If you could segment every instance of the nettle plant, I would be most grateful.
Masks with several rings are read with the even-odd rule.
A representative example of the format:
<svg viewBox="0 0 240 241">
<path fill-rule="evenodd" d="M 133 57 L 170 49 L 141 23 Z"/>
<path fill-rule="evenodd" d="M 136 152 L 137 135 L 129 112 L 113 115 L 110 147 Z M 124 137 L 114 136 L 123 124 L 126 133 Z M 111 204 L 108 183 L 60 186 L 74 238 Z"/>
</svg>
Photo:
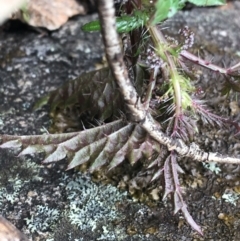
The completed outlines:
<svg viewBox="0 0 240 241">
<path fill-rule="evenodd" d="M 187 0 L 158 0 L 154 1 L 142 0 L 123 1 L 99 0 L 97 2 L 99 13 L 99 21 L 94 21 L 83 26 L 84 31 L 102 31 L 104 44 L 109 67 L 84 74 L 73 81 L 69 82 L 49 95 L 44 101 L 51 106 L 51 116 L 53 120 L 53 125 L 50 132 L 58 132 L 58 134 L 49 134 L 26 136 L 19 136 L 1 135 L 1 148 L 13 148 L 19 151 L 19 156 L 41 152 L 46 152 L 44 163 L 50 163 L 58 161 L 67 157 L 69 161 L 68 169 L 79 167 L 83 170 L 107 176 L 118 181 L 122 178 L 129 184 L 131 190 L 151 190 L 161 185 L 164 187 L 163 199 L 172 194 L 174 205 L 174 213 L 181 211 L 188 222 L 198 233 L 202 234 L 202 230 L 193 219 L 187 209 L 179 179 L 179 173 L 184 173 L 178 163 L 181 158 L 186 157 L 190 158 L 194 161 L 228 163 L 240 163 L 240 158 L 225 156 L 218 153 L 204 152 L 192 140 L 197 130 L 196 120 L 201 120 L 202 124 L 219 126 L 227 124 L 235 126 L 238 133 L 240 129 L 238 124 L 224 117 L 217 116 L 208 109 L 203 100 L 198 97 L 199 89 L 194 86 L 191 81 L 194 77 L 194 73 L 188 67 L 186 61 L 206 68 L 225 77 L 228 91 L 238 89 L 236 81 L 239 76 L 239 64 L 229 68 L 221 68 L 188 52 L 194 41 L 194 36 L 190 29 L 185 27 L 177 33 L 184 38 L 183 42 L 164 36 L 161 30 L 161 24 L 168 18 L 172 17 L 179 9 L 183 8 Z M 225 4 L 223 0 L 189 0 L 188 2 L 201 6 Z"/>
</svg>

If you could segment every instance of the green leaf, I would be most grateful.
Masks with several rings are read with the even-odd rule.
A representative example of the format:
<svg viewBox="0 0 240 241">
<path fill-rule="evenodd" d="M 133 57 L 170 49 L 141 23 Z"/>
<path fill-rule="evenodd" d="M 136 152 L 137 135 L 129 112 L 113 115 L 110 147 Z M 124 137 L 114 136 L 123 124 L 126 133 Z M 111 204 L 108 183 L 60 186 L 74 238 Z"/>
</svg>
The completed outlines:
<svg viewBox="0 0 240 241">
<path fill-rule="evenodd" d="M 226 1 L 224 0 L 189 0 L 187 1 L 198 6 L 210 6 L 221 5 L 226 4 Z"/>
<path fill-rule="evenodd" d="M 176 14 L 178 10 L 182 9 L 187 1 L 186 0 L 158 0 L 155 5 L 156 9 L 155 17 L 154 18 L 152 22 L 152 24 L 156 24 L 159 23 L 164 20 L 171 17 L 175 14 Z M 226 1 L 224 0 L 188 0 L 188 2 L 189 2 L 198 6 L 207 6 L 222 5 L 226 3 Z"/>
<path fill-rule="evenodd" d="M 86 32 L 99 31 L 100 31 L 101 27 L 100 25 L 100 21 L 98 20 L 97 20 L 84 24 L 81 28 L 82 30 Z"/>
<path fill-rule="evenodd" d="M 144 25 L 148 20 L 148 16 L 145 12 L 139 11 L 135 11 L 133 15 L 134 16 L 127 16 L 129 15 L 118 17 L 116 19 L 116 24 L 117 32 L 120 33 L 126 33 L 131 31 Z M 99 31 L 101 30 L 100 21 L 98 20 L 94 21 L 93 21 L 82 26 L 81 30 L 88 32 L 95 31 Z"/>
<path fill-rule="evenodd" d="M 155 3 L 156 11 L 155 16 L 152 22 L 152 24 L 155 24 L 160 22 L 166 19 L 171 17 L 175 14 L 176 14 L 178 10 L 179 10 L 184 7 L 183 1 L 179 0 L 158 0 L 156 4 Z"/>
</svg>

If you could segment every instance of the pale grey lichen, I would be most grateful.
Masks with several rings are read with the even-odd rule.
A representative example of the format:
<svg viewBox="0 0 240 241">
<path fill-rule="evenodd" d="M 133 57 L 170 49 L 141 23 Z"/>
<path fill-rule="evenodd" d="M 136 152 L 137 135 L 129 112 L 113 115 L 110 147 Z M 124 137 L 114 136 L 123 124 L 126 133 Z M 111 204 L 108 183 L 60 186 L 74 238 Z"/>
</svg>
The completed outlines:
<svg viewBox="0 0 240 241">
<path fill-rule="evenodd" d="M 98 185 L 92 182 L 89 176 L 83 176 L 80 174 L 76 174 L 75 178 L 71 179 L 66 186 L 67 198 L 69 202 L 69 209 L 67 215 L 71 223 L 77 226 L 82 230 L 86 229 L 90 229 L 94 231 L 99 223 L 103 223 L 110 222 L 120 217 L 117 213 L 115 205 L 117 201 L 123 200 L 127 196 L 127 192 L 120 193 L 117 188 L 110 185 Z"/>
<path fill-rule="evenodd" d="M 19 201 L 19 195 L 22 188 L 25 184 L 30 182 L 32 180 L 41 180 L 41 177 L 37 174 L 39 174 L 40 167 L 29 159 L 24 162 L 23 161 L 22 169 L 26 169 L 32 173 L 32 177 L 30 179 L 26 180 L 25 181 L 22 177 L 21 179 L 18 174 L 14 177 L 9 175 L 8 182 L 5 186 L 0 186 L 0 209 L 4 209 L 3 208 L 5 204 L 3 203 L 9 202 L 12 204 L 13 204 Z M 7 186 L 11 188 L 9 188 L 5 187 Z"/>
<path fill-rule="evenodd" d="M 59 220 L 60 221 L 56 228 L 56 232 L 54 235 L 54 240 L 59 241 L 78 241 L 89 240 L 90 236 L 94 240 L 104 240 L 109 241 L 116 240 L 116 232 L 119 240 L 125 240 L 119 237 L 126 237 L 125 229 L 120 229 L 113 225 L 112 221 L 120 221 L 124 219 L 124 214 L 117 211 L 117 202 L 125 202 L 127 198 L 127 192 L 122 192 L 112 185 L 106 185 L 99 183 L 95 183 L 91 181 L 91 176 L 77 172 L 68 176 L 65 172 L 62 176 L 60 186 L 64 188 L 67 201 L 64 209 Z"/>
<path fill-rule="evenodd" d="M 114 232 L 112 230 L 108 230 L 108 227 L 106 226 L 102 226 L 103 231 L 102 235 L 96 240 L 101 240 L 105 241 L 106 239 L 107 236 L 108 238 L 108 240 L 116 240 L 116 236 Z"/>
<path fill-rule="evenodd" d="M 5 187 L 0 187 L 0 207 L 2 206 L 4 201 L 9 201 L 12 205 L 13 203 L 18 201 L 18 198 L 19 192 L 23 184 L 23 181 L 18 178 L 18 176 L 14 177 L 16 178 L 9 178 L 8 181 L 9 186 L 11 186 L 12 187 L 10 191 Z"/>
<path fill-rule="evenodd" d="M 29 229 L 32 233 L 37 232 L 43 232 L 52 229 L 56 223 L 56 222 L 59 218 L 60 214 L 59 210 L 57 209 L 50 208 L 47 206 L 38 205 L 36 209 L 33 214 L 32 214 L 30 219 L 26 218 L 26 223 Z"/>
<path fill-rule="evenodd" d="M 209 162 L 207 163 L 203 163 L 203 165 L 204 167 L 212 172 L 216 173 L 214 174 L 218 174 L 222 171 L 221 170 L 218 166 L 217 163 L 213 162 Z"/>
<path fill-rule="evenodd" d="M 222 199 L 224 199 L 224 201 L 232 204 L 233 204 L 235 207 L 237 202 L 240 197 L 240 195 L 232 190 L 233 189 L 226 189 L 223 195 L 222 194 Z"/>
</svg>

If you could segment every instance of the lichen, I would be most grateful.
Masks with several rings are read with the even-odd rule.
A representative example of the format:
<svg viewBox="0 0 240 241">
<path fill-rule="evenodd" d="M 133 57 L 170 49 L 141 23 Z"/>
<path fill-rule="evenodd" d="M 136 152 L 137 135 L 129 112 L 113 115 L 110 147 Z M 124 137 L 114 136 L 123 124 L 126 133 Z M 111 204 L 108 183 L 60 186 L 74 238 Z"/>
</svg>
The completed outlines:
<svg viewBox="0 0 240 241">
<path fill-rule="evenodd" d="M 81 176 L 80 174 L 76 174 L 76 175 L 73 179 L 69 181 L 66 187 L 67 198 L 69 203 L 69 210 L 67 211 L 67 215 L 71 223 L 75 225 L 82 230 L 86 229 L 90 229 L 93 231 L 96 229 L 99 223 L 109 223 L 115 219 L 119 218 L 119 214 L 117 213 L 115 205 L 117 201 L 123 200 L 127 195 L 126 191 L 122 193 L 117 190 L 117 188 L 110 185 L 98 185 L 92 182 L 89 176 Z"/>
<path fill-rule="evenodd" d="M 54 226 L 59 218 L 60 214 L 59 210 L 57 209 L 50 208 L 47 206 L 38 205 L 36 211 L 32 214 L 30 219 L 26 218 L 26 222 L 27 226 L 32 233 L 37 232 L 42 232 L 53 229 Z"/>
<path fill-rule="evenodd" d="M 17 199 L 18 193 L 22 185 L 22 181 L 17 178 L 13 179 L 11 177 L 9 180 L 9 185 L 13 186 L 11 191 L 8 191 L 6 187 L 1 187 L 0 190 L 0 206 L 2 206 L 4 201 L 4 200 L 8 201 L 12 204 L 17 201 Z"/>
<path fill-rule="evenodd" d="M 240 197 L 240 195 L 232 190 L 233 189 L 226 189 L 223 195 L 222 194 L 222 199 L 224 199 L 224 201 L 232 204 L 233 204 L 235 207 L 237 202 Z"/>
<path fill-rule="evenodd" d="M 217 163 L 213 162 L 209 162 L 207 163 L 203 163 L 203 165 L 204 167 L 212 172 L 216 173 L 214 174 L 218 174 L 222 171 L 221 170 L 218 166 Z"/>
<path fill-rule="evenodd" d="M 32 174 L 30 179 L 24 179 L 18 175 L 18 174 L 14 176 L 13 174 L 12 177 L 10 172 L 8 178 L 8 179 L 4 186 L 0 186 L 0 209 L 4 208 L 6 202 L 11 202 L 9 203 L 13 204 L 19 201 L 19 198 L 20 192 L 24 185 L 32 180 L 41 180 L 41 177 L 37 174 L 39 174 L 40 167 L 29 159 L 22 163 L 21 169 L 25 169 Z"/>
</svg>

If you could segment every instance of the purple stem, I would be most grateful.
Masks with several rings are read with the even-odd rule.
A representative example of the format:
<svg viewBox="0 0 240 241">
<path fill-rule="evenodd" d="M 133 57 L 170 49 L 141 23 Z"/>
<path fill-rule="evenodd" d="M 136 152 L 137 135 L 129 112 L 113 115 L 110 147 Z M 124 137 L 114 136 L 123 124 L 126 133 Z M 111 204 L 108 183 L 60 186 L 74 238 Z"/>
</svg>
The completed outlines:
<svg viewBox="0 0 240 241">
<path fill-rule="evenodd" d="M 226 69 L 218 66 L 208 61 L 202 59 L 192 54 L 185 50 L 183 50 L 182 52 L 181 50 L 180 56 L 193 62 L 194 63 L 199 65 L 208 69 L 210 69 L 215 72 L 227 75 L 231 75 L 234 72 L 239 68 L 240 68 L 240 63 L 237 64 L 231 67 Z"/>
</svg>

